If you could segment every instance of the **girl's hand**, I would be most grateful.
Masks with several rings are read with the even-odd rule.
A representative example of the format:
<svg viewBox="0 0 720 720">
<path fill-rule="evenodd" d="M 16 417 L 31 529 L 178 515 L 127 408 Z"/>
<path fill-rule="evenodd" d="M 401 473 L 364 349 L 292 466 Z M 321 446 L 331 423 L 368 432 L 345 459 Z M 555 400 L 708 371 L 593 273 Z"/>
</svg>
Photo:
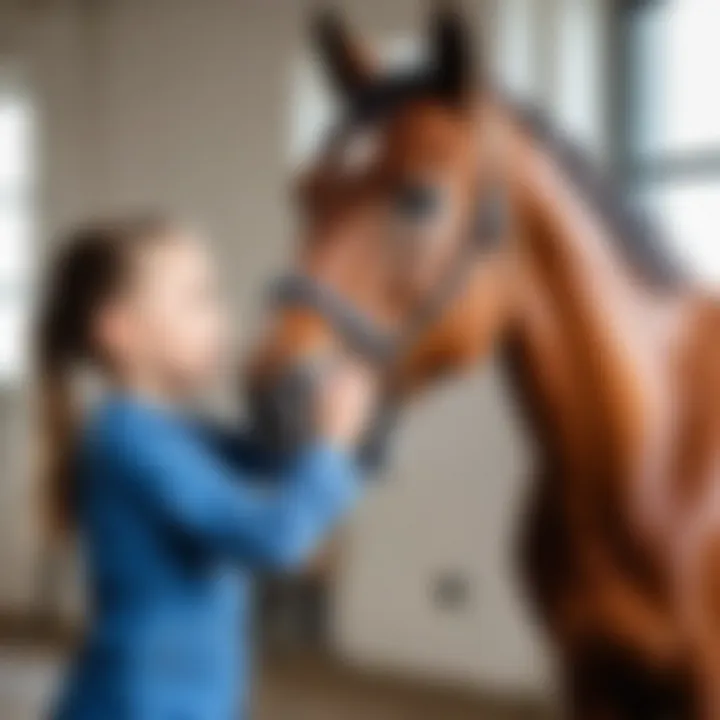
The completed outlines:
<svg viewBox="0 0 720 720">
<path fill-rule="evenodd" d="M 374 407 L 377 393 L 373 373 L 365 367 L 358 364 L 344 362 L 329 373 L 323 381 L 320 389 L 318 427 L 320 436 L 343 447 L 350 447 L 358 442 L 366 429 Z"/>
</svg>

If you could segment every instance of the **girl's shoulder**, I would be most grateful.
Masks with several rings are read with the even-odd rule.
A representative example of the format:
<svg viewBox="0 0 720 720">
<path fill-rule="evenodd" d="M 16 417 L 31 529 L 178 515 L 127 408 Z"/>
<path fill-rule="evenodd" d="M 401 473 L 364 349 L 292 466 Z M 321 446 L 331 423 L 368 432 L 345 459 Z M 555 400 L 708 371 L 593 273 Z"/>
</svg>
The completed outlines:
<svg viewBox="0 0 720 720">
<path fill-rule="evenodd" d="M 144 447 L 153 446 L 175 433 L 177 424 L 168 412 L 137 399 L 125 396 L 110 396 L 103 399 L 90 411 L 81 429 L 79 447 L 81 454 L 87 457 L 110 457 L 114 459 L 122 459 L 142 452 Z"/>
<path fill-rule="evenodd" d="M 191 466 L 210 463 L 227 469 L 266 474 L 278 469 L 279 459 L 262 449 L 243 432 L 231 430 L 206 419 L 191 416 L 179 411 L 155 405 L 133 397 L 117 396 L 104 399 L 89 415 L 81 434 L 80 457 L 93 464 L 100 462 L 105 466 L 111 464 L 116 470 L 136 473 L 157 471 L 158 468 L 176 468 L 183 464 Z"/>
</svg>

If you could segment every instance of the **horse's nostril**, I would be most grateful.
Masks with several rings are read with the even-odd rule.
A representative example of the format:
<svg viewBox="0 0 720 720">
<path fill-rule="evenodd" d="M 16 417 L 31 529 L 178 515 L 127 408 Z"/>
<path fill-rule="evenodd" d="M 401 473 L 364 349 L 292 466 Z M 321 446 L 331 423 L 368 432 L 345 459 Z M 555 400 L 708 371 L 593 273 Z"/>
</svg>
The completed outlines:
<svg viewBox="0 0 720 720">
<path fill-rule="evenodd" d="M 315 432 L 314 412 L 315 394 L 319 376 L 318 368 L 310 363 L 299 363 L 290 367 L 267 383 L 251 391 L 249 400 L 253 426 L 259 441 L 271 449 L 280 452 L 291 452 L 311 441 Z"/>
</svg>

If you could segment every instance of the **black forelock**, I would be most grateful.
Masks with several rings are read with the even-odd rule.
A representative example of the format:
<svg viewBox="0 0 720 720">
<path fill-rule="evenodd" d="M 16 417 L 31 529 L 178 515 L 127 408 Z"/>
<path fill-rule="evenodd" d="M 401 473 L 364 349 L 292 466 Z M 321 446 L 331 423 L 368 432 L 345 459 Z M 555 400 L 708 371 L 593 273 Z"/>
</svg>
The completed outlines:
<svg viewBox="0 0 720 720">
<path fill-rule="evenodd" d="M 436 97 L 437 93 L 433 73 L 418 71 L 389 75 L 367 86 L 353 97 L 349 104 L 349 120 L 354 123 L 364 124 L 384 119 L 392 115 L 411 101 Z"/>
</svg>

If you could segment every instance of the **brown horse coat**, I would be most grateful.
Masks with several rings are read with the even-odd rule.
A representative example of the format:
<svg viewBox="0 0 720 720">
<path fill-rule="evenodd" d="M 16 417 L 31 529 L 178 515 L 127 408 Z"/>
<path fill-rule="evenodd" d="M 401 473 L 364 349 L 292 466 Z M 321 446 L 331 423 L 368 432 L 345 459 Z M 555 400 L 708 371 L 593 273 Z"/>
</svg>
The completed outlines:
<svg viewBox="0 0 720 720">
<path fill-rule="evenodd" d="M 441 13 L 434 26 L 435 65 L 429 77 L 371 93 L 377 82 L 372 66 L 334 22 L 323 23 L 321 38 L 335 82 L 372 117 L 350 125 L 304 181 L 302 199 L 307 229 L 297 265 L 301 273 L 325 285 L 381 328 L 396 328 L 437 285 L 467 241 L 468 220 L 480 199 L 500 183 L 509 209 L 501 243 L 473 255 L 465 278 L 435 318 L 381 370 L 394 394 L 404 398 L 443 375 L 475 364 L 494 347 L 502 353 L 539 459 L 527 513 L 523 516 L 520 555 L 525 588 L 558 653 L 573 718 L 720 718 L 720 545 L 720 304 L 672 274 L 674 269 L 638 223 L 588 174 L 520 112 L 489 90 L 472 93 L 468 38 L 457 15 Z M 252 384 L 267 387 L 296 364 L 349 351 L 336 328 L 317 307 L 284 306 L 254 358 Z M 412 193 L 428 202 L 406 203 Z"/>
</svg>

